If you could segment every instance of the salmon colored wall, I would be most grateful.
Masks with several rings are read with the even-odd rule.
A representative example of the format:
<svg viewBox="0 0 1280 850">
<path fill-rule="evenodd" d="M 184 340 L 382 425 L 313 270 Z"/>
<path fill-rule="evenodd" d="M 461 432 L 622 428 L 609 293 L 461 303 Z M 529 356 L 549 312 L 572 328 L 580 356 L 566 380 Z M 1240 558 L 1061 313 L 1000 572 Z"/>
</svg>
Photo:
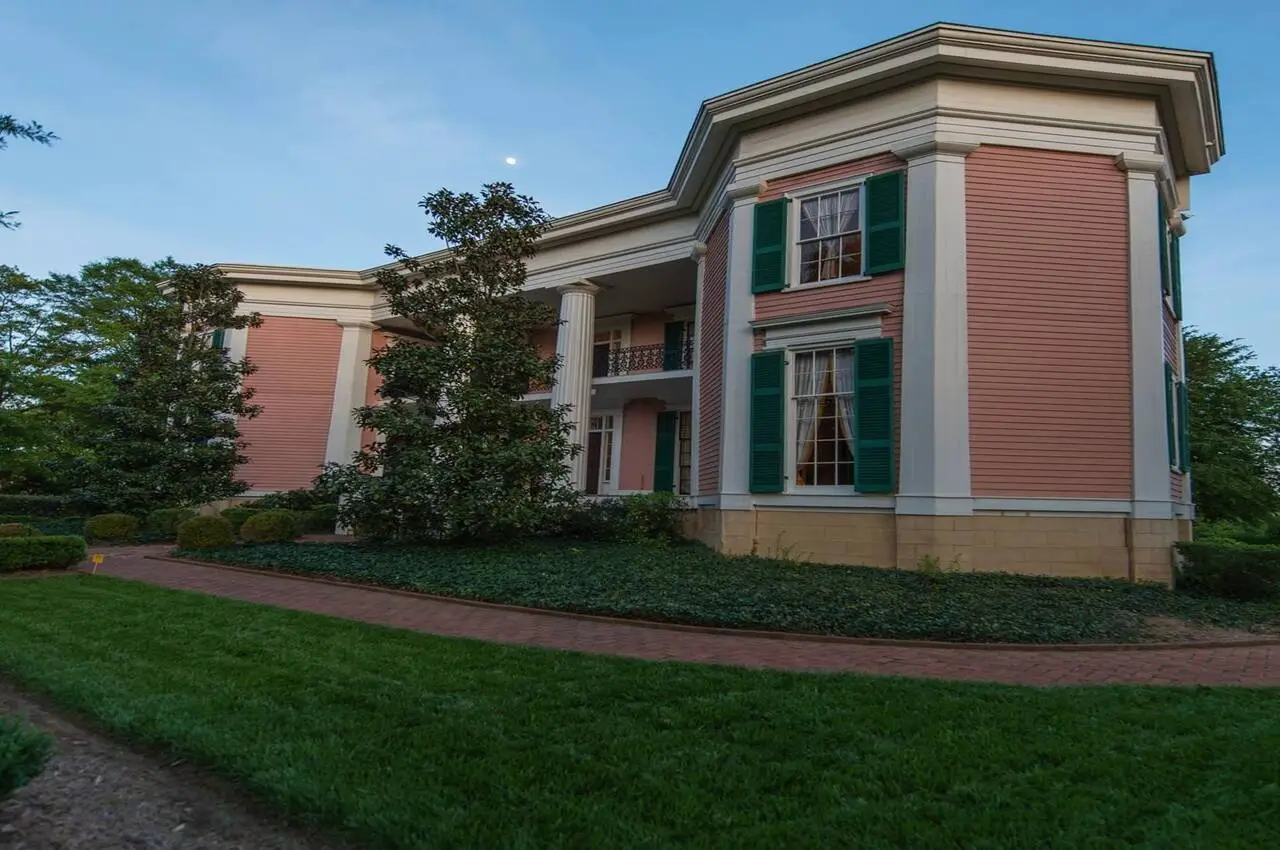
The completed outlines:
<svg viewBox="0 0 1280 850">
<path fill-rule="evenodd" d="M 661 312 L 635 315 L 632 320 L 630 335 L 630 346 L 637 346 L 662 344 L 665 340 L 665 323 L 671 319 L 669 314 Z"/>
<path fill-rule="evenodd" d="M 699 326 L 696 330 L 696 343 L 699 348 L 699 415 L 697 424 L 698 466 L 694 489 L 697 494 L 713 494 L 719 492 L 723 367 L 724 328 L 728 263 L 728 236 L 729 216 L 724 214 L 706 239 L 707 250 L 704 262 Z"/>
<path fill-rule="evenodd" d="M 239 428 L 249 446 L 246 452 L 249 459 L 241 474 L 253 490 L 279 490 L 308 487 L 324 462 L 342 331 L 336 321 L 264 316 L 262 326 L 248 330 L 246 355 L 259 369 L 245 381 L 255 392 L 253 402 L 263 407 L 258 418 L 240 421 Z"/>
<path fill-rule="evenodd" d="M 382 384 L 382 376 L 373 368 L 369 366 L 366 387 L 365 406 L 375 406 L 380 400 L 377 392 Z M 373 329 L 371 337 L 370 357 L 375 352 L 384 347 L 388 341 L 384 332 L 379 329 Z M 366 447 L 373 444 L 376 440 L 376 432 L 365 428 L 362 432 L 362 446 Z"/>
<path fill-rule="evenodd" d="M 656 415 L 665 409 L 665 403 L 658 399 L 638 399 L 629 403 L 624 407 L 619 480 L 619 489 L 627 490 L 652 491 L 654 483 L 653 478 L 656 442 Z"/>
<path fill-rule="evenodd" d="M 1132 480 L 1127 194 L 1125 176 L 1107 156 L 983 146 L 968 156 L 966 166 L 968 305 L 972 485 L 974 496 L 1029 497 L 1131 498 Z"/>
</svg>

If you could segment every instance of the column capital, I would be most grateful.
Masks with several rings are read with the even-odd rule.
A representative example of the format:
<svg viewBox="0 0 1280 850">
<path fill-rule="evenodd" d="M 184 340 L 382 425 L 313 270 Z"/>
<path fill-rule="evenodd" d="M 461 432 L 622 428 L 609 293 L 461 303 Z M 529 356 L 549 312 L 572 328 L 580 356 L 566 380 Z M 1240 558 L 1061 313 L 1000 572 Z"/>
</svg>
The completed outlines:
<svg viewBox="0 0 1280 850">
<path fill-rule="evenodd" d="M 373 330 L 378 327 L 371 322 L 363 320 L 343 320 L 341 319 L 336 321 L 341 328 L 353 328 Z"/>
<path fill-rule="evenodd" d="M 1129 152 L 1121 152 L 1115 156 L 1114 160 L 1116 167 L 1123 171 L 1127 172 L 1131 175 L 1138 174 L 1156 175 L 1164 168 L 1164 158 L 1158 155 Z"/>
<path fill-rule="evenodd" d="M 699 241 L 695 241 L 691 247 L 690 255 L 690 259 L 700 263 L 707 253 L 707 245 L 703 242 Z"/>
<path fill-rule="evenodd" d="M 754 200 L 760 194 L 765 190 L 765 184 L 761 182 L 753 182 L 749 183 L 735 183 L 727 187 L 726 194 L 729 199 L 736 202 L 746 199 Z"/>
<path fill-rule="evenodd" d="M 601 287 L 586 279 L 573 282 L 556 287 L 556 291 L 563 295 L 573 293 L 591 295 L 593 296 L 601 290 Z"/>
<path fill-rule="evenodd" d="M 928 137 L 913 139 L 891 149 L 892 153 L 902 159 L 910 161 L 938 155 L 948 155 L 962 158 L 979 147 L 979 143 L 958 135 L 943 133 L 935 133 Z"/>
</svg>

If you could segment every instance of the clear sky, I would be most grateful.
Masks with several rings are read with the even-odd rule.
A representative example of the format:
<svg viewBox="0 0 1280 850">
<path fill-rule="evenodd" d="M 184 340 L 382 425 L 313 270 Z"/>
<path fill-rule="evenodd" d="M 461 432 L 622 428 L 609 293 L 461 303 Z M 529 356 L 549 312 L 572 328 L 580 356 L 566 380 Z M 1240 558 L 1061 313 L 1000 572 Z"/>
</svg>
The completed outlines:
<svg viewBox="0 0 1280 850">
<path fill-rule="evenodd" d="M 388 241 L 415 252 L 430 249 L 417 199 L 440 186 L 473 190 L 492 179 L 509 179 L 557 216 L 664 187 L 701 99 L 940 20 L 1215 51 L 1228 152 L 1213 174 L 1193 180 L 1193 213 L 1183 250 L 1187 321 L 1252 343 L 1265 363 L 1280 364 L 1280 279 L 1267 252 L 1276 242 L 1271 214 L 1280 185 L 1278 42 L 1280 9 L 1262 0 L 1075 0 L 1071 3 L 997 2 L 767 2 L 712 0 L 309 0 L 0 0 L 0 54 L 4 60 L 0 112 L 40 121 L 62 138 L 50 149 L 15 140 L 0 156 L 0 208 L 21 210 L 22 230 L 0 233 L 0 261 L 37 275 L 109 256 L 354 268 L 376 266 Z"/>
</svg>

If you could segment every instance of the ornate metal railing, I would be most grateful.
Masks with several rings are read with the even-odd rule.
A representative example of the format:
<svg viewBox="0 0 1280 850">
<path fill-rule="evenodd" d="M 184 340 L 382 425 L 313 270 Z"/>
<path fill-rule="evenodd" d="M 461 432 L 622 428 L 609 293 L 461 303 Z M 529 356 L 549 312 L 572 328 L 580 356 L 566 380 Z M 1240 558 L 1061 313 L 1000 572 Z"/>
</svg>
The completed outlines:
<svg viewBox="0 0 1280 850">
<path fill-rule="evenodd" d="M 601 348 L 594 350 L 593 377 L 612 377 L 647 372 L 685 370 L 693 368 L 693 338 L 685 339 L 680 346 L 668 346 L 661 343 L 608 350 Z"/>
</svg>

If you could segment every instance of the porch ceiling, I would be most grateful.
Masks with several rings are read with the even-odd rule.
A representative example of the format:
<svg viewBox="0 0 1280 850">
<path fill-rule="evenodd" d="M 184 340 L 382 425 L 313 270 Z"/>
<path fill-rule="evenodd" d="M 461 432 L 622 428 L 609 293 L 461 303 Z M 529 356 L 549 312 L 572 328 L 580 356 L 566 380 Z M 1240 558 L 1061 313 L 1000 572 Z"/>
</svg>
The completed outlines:
<svg viewBox="0 0 1280 850">
<path fill-rule="evenodd" d="M 654 312 L 671 307 L 689 305 L 695 302 L 697 266 L 692 260 L 677 260 L 650 266 L 591 278 L 591 282 L 602 288 L 596 296 L 596 317 L 601 318 L 618 314 Z M 559 307 L 560 295 L 554 290 L 540 289 L 526 292 L 526 296 Z"/>
</svg>

